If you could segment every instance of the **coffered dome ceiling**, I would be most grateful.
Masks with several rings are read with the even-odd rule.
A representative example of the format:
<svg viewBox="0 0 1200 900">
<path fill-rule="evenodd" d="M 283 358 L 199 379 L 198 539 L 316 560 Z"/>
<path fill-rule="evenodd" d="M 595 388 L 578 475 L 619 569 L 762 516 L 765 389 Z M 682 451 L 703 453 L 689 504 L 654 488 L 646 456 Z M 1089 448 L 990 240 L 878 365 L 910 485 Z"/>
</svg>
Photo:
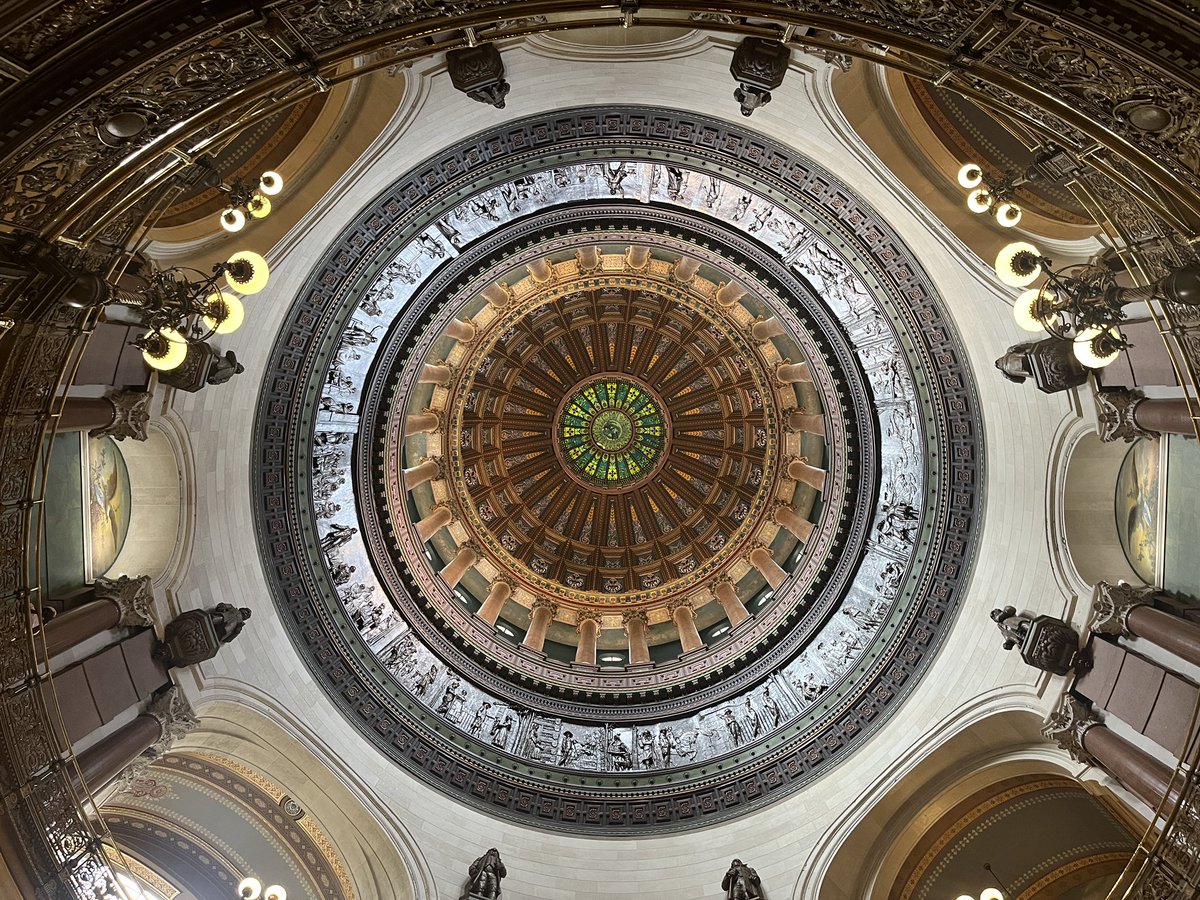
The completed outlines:
<svg viewBox="0 0 1200 900">
<path fill-rule="evenodd" d="M 805 784 L 880 725 L 926 664 L 954 610 L 975 543 L 981 432 L 966 358 L 926 278 L 888 226 L 819 166 L 751 132 L 693 115 L 634 108 L 572 111 L 515 122 L 451 148 L 405 176 L 366 209 L 314 270 L 278 341 L 260 405 L 257 444 L 260 547 L 295 638 L 348 718 L 389 757 L 445 791 L 496 813 L 557 829 L 665 830 L 732 816 Z"/>
</svg>

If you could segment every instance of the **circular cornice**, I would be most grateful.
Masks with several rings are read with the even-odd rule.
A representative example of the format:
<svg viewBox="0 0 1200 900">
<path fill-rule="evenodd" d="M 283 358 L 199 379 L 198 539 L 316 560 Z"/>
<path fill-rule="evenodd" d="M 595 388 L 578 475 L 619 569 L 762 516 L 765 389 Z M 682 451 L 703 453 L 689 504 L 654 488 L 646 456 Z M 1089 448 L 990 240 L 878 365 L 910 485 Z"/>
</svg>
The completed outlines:
<svg viewBox="0 0 1200 900">
<path fill-rule="evenodd" d="M 385 497 L 373 504 L 357 506 L 368 546 L 359 568 L 370 567 L 406 622 L 435 657 L 519 707 L 565 716 L 628 721 L 693 712 L 749 687 L 782 667 L 825 623 L 857 573 L 879 488 L 870 389 L 835 321 L 811 289 L 757 247 L 704 220 L 679 211 L 601 204 L 531 213 L 462 252 L 416 289 L 362 376 L 360 432 L 377 435 L 373 447 L 360 442 L 354 476 L 359 497 L 371 495 L 383 484 Z M 662 253 L 691 253 L 736 274 L 760 299 L 773 301 L 770 312 L 804 321 L 795 330 L 805 343 L 795 351 L 811 362 L 814 384 L 806 393 L 828 407 L 824 437 L 784 435 L 787 448 L 827 464 L 820 517 L 789 577 L 770 604 L 704 655 L 618 673 L 561 663 L 506 641 L 463 606 L 459 589 L 449 590 L 412 522 L 453 497 L 437 490 L 413 506 L 401 476 L 405 416 L 389 411 L 386 396 L 403 409 L 425 408 L 418 382 L 425 359 L 442 355 L 442 334 L 460 311 L 454 297 L 473 297 L 503 272 L 601 238 L 617 241 L 623 255 L 628 241 L 640 241 Z M 745 476 L 768 486 L 728 533 L 718 531 L 710 559 L 682 579 L 683 590 L 672 592 L 669 585 L 641 592 L 643 600 L 658 606 L 659 621 L 668 620 L 671 601 L 727 572 L 753 595 L 766 586 L 744 559 L 757 538 L 794 550 L 768 514 L 773 507 L 763 502 L 786 488 L 763 464 L 780 437 L 775 415 L 767 416 Z M 462 522 L 449 525 L 456 542 L 480 539 L 469 523 L 474 511 L 463 508 Z M 589 596 L 569 591 L 557 594 L 559 614 L 568 618 Z M 601 595 L 607 607 L 624 607 L 637 593 Z M 796 487 L 792 502 L 813 501 L 813 488 Z M 778 355 L 738 343 L 744 353 L 766 353 L 772 370 Z M 518 601 L 531 605 L 537 594 L 518 594 Z M 749 268 L 749 259 L 771 275 L 770 279 Z M 451 436 L 445 452 L 456 453 L 457 437 Z M 748 311 L 741 310 L 743 328 L 753 321 Z M 703 245 L 723 243 L 720 256 Z M 476 265 L 499 255 L 501 263 Z M 423 458 L 432 444 L 418 445 Z M 593 233 L 597 218 L 607 224 Z"/>
<path fill-rule="evenodd" d="M 891 230 L 845 186 L 810 161 L 749 131 L 700 116 L 650 109 L 566 110 L 509 124 L 462 143 L 414 168 L 360 215 L 317 266 L 277 341 L 261 399 L 254 451 L 259 540 L 265 572 L 295 640 L 329 694 L 370 741 L 409 771 L 470 804 L 540 827 L 609 834 L 691 827 L 745 812 L 801 787 L 877 729 L 927 664 L 958 601 L 974 548 L 980 504 L 981 431 L 972 381 L 960 344 L 930 283 Z M 321 546 L 334 532 L 315 504 L 334 504 L 371 463 L 377 444 L 345 438 L 359 429 L 359 412 L 380 407 L 381 390 L 408 396 L 405 386 L 351 381 L 350 395 L 328 381 L 338 346 L 391 320 L 391 334 L 438 334 L 440 296 L 426 293 L 464 252 L 488 245 L 490 225 L 470 234 L 447 216 L 470 202 L 503 203 L 503 186 L 556 185 L 559 178 L 591 181 L 598 185 L 636 186 L 649 205 L 628 204 L 650 219 L 692 205 L 688 227 L 719 229 L 722 252 L 735 247 L 769 261 L 835 318 L 856 357 L 839 370 L 864 374 L 876 423 L 860 422 L 880 451 L 859 482 L 875 486 L 864 548 L 851 562 L 852 579 L 800 648 L 764 671 L 751 659 L 723 680 L 657 704 L 651 690 L 604 726 L 552 715 L 546 707 L 571 708 L 513 673 L 512 692 L 527 691 L 544 711 L 494 697 L 480 706 L 489 679 L 447 669 L 426 642 L 460 662 L 464 652 L 445 635 L 463 623 L 424 624 L 390 615 L 388 632 L 355 636 L 354 597 Z M 363 311 L 368 302 L 384 307 L 376 290 L 387 267 L 414 280 L 379 321 Z M 426 602 L 411 575 L 400 579 L 412 597 L 392 597 L 405 617 Z M 326 498 L 312 496 L 318 457 L 337 486 Z M 399 358 L 429 358 L 418 337 L 395 351 Z M 572 200 L 580 208 L 606 199 L 590 185 Z M 505 218 L 516 231 L 537 209 L 530 203 Z M 709 689 L 713 705 L 688 713 L 689 700 Z M 368 642 L 386 643 L 396 657 L 380 660 Z M 518 243 L 510 231 L 495 249 L 508 256 Z M 364 531 L 375 530 L 360 507 Z M 457 243 L 438 223 L 457 229 Z"/>
</svg>

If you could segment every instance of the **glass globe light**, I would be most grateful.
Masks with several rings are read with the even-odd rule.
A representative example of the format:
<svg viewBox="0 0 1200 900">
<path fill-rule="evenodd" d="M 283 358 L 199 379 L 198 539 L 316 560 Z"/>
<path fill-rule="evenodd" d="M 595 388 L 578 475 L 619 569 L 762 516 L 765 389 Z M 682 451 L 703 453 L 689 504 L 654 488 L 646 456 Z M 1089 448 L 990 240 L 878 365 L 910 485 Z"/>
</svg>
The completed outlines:
<svg viewBox="0 0 1200 900">
<path fill-rule="evenodd" d="M 967 206 L 972 212 L 979 213 L 985 213 L 991 208 L 995 201 L 994 197 L 984 188 L 978 188 L 969 193 L 967 199 Z"/>
<path fill-rule="evenodd" d="M 260 255 L 252 251 L 239 251 L 231 256 L 226 263 L 226 280 L 231 288 L 245 295 L 257 294 L 267 285 L 269 270 L 266 260 Z"/>
<path fill-rule="evenodd" d="M 1003 227 L 1013 227 L 1020 222 L 1022 215 L 1022 210 L 1017 204 L 1007 201 L 998 205 L 995 210 L 995 216 L 998 223 Z"/>
<path fill-rule="evenodd" d="M 1028 286 L 1042 274 L 1041 253 L 1035 246 L 1027 242 L 1018 241 L 1009 244 L 1001 250 L 996 259 L 995 270 L 1001 281 L 1010 287 L 1021 288 Z"/>
<path fill-rule="evenodd" d="M 220 222 L 224 230 L 231 233 L 236 233 L 244 228 L 246 221 L 245 213 L 241 210 L 233 207 L 229 207 L 222 211 L 220 215 Z"/>
<path fill-rule="evenodd" d="M 1045 324 L 1037 315 L 1039 308 L 1048 311 L 1049 305 L 1053 303 L 1056 298 L 1055 293 L 1044 288 L 1035 288 L 1024 291 L 1016 298 L 1013 308 L 1013 317 L 1016 324 L 1024 330 L 1033 333 L 1038 333 L 1046 330 Z"/>
<path fill-rule="evenodd" d="M 957 181 L 960 186 L 967 189 L 972 189 L 980 186 L 983 181 L 983 173 L 979 165 L 975 163 L 967 163 L 959 169 L 957 176 Z"/>
<path fill-rule="evenodd" d="M 143 339 L 149 344 L 143 351 L 143 358 L 148 365 L 159 371 L 170 371 L 179 367 L 186 359 L 188 348 L 186 340 L 177 330 L 164 328 L 158 331 L 147 332 Z"/>
<path fill-rule="evenodd" d="M 285 889 L 279 885 L 272 885 L 266 888 L 263 896 L 263 900 L 286 900 L 287 895 Z"/>
<path fill-rule="evenodd" d="M 975 900 L 975 898 L 969 895 L 964 895 L 959 896 L 956 900 Z"/>
<path fill-rule="evenodd" d="M 246 877 L 239 883 L 238 888 L 239 896 L 245 900 L 258 900 L 262 893 L 262 884 L 257 878 L 251 877 Z"/>
<path fill-rule="evenodd" d="M 1001 891 L 994 887 L 990 887 L 983 890 L 980 895 L 979 900 L 1004 900 L 1004 897 Z"/>
<path fill-rule="evenodd" d="M 1120 348 L 1111 343 L 1120 339 L 1119 333 L 1113 327 L 1105 330 L 1093 327 L 1084 329 L 1075 337 L 1072 347 L 1075 356 L 1084 365 L 1090 368 L 1102 368 L 1114 362 L 1120 356 Z"/>
<path fill-rule="evenodd" d="M 282 176 L 278 173 L 274 171 L 266 171 L 260 176 L 259 183 L 259 189 L 262 194 L 270 196 L 274 196 L 280 193 L 285 185 Z"/>
<path fill-rule="evenodd" d="M 208 296 L 205 301 L 211 312 L 203 317 L 203 321 L 206 327 L 218 334 L 227 334 L 232 333 L 238 329 L 244 321 L 245 311 L 241 300 L 233 294 L 223 291 L 219 291 Z"/>
<path fill-rule="evenodd" d="M 247 209 L 251 217 L 256 219 L 260 219 L 264 218 L 270 214 L 272 207 L 270 200 L 262 194 L 256 193 L 251 198 L 247 204 Z"/>
</svg>

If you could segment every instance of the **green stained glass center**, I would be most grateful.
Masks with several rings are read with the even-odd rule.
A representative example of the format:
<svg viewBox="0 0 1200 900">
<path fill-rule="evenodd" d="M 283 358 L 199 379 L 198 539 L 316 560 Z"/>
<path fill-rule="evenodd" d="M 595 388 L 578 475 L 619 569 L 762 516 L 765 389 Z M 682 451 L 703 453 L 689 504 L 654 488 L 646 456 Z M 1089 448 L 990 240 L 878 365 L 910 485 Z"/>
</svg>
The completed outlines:
<svg viewBox="0 0 1200 900">
<path fill-rule="evenodd" d="M 613 378 L 590 382 L 574 394 L 563 407 L 557 427 L 557 435 L 564 460 L 582 481 L 602 487 L 617 488 L 633 484 L 654 470 L 665 446 L 665 420 L 657 400 L 644 389 L 624 379 Z"/>
</svg>

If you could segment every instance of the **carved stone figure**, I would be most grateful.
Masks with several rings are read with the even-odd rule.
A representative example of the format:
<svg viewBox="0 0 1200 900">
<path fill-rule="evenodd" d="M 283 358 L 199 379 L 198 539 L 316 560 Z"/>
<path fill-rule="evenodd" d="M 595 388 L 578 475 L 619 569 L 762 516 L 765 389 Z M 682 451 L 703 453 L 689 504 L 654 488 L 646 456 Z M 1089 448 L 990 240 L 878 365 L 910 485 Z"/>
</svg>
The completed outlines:
<svg viewBox="0 0 1200 900">
<path fill-rule="evenodd" d="M 673 730 L 665 725 L 659 728 L 658 740 L 660 751 L 664 766 L 670 766 L 677 746 L 676 736 Z"/>
<path fill-rule="evenodd" d="M 494 720 L 489 733 L 492 745 L 502 749 L 506 748 L 510 733 L 512 728 L 515 723 L 511 714 L 506 712 L 503 718 L 497 716 Z"/>
<path fill-rule="evenodd" d="M 480 900 L 498 900 L 501 896 L 501 881 L 507 875 L 506 868 L 501 860 L 498 851 L 492 847 L 482 856 L 473 862 L 469 869 L 469 884 L 468 897 Z"/>
<path fill-rule="evenodd" d="M 214 385 L 226 383 L 235 376 L 244 372 L 244 365 L 238 362 L 233 350 L 226 351 L 223 356 L 217 355 L 214 349 L 213 359 L 210 365 L 206 379 L 207 384 Z"/>
<path fill-rule="evenodd" d="M 1023 343 L 1010 347 L 1005 355 L 996 360 L 996 366 L 1008 380 L 1021 384 L 1028 378 L 1033 378 L 1038 389 L 1047 393 L 1060 392 L 1086 383 L 1089 371 L 1074 355 L 1071 342 L 1050 337 L 1040 341 Z"/>
<path fill-rule="evenodd" d="M 726 900 L 757 900 L 762 897 L 760 879 L 755 870 L 745 864 L 739 859 L 734 858 L 722 881 L 721 887 L 725 892 Z"/>
<path fill-rule="evenodd" d="M 610 755 L 612 766 L 615 771 L 627 771 L 633 768 L 633 762 L 629 749 L 619 735 L 614 734 L 611 739 L 610 744 Z"/>
<path fill-rule="evenodd" d="M 243 607 L 239 608 L 228 603 L 222 602 L 209 612 L 210 617 L 219 640 L 222 644 L 229 643 L 240 634 L 252 614 L 251 609 Z"/>
<path fill-rule="evenodd" d="M 1032 618 L 1018 614 L 1014 606 L 1007 606 L 1001 609 L 993 609 L 990 614 L 991 619 L 996 623 L 1004 638 L 1003 648 L 1008 651 L 1023 643 L 1028 633 Z"/>
</svg>

